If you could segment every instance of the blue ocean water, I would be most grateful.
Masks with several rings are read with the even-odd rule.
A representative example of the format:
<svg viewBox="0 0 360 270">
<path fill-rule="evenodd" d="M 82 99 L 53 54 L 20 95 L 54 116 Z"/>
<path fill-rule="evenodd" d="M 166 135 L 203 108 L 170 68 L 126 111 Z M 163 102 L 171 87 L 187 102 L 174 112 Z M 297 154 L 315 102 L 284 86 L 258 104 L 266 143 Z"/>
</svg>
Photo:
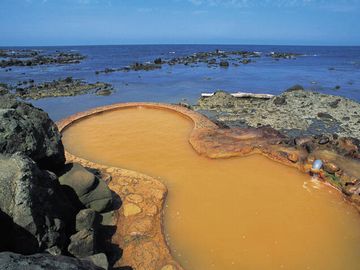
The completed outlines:
<svg viewBox="0 0 360 270">
<path fill-rule="evenodd" d="M 300 84 L 311 90 L 329 94 L 343 96 L 360 102 L 360 47 L 278 46 L 232 45 L 125 45 L 123 46 L 80 46 L 58 47 L 31 47 L 31 49 L 39 49 L 49 53 L 57 51 L 74 51 L 86 55 L 86 59 L 79 64 L 63 65 L 53 65 L 29 67 L 14 67 L 8 72 L 0 68 L 0 82 L 9 83 L 33 79 L 37 82 L 48 81 L 69 76 L 91 82 L 101 81 L 111 83 L 115 89 L 114 95 L 106 96 L 97 96 L 92 94 L 70 97 L 49 98 L 38 100 L 28 100 L 33 104 L 44 109 L 55 121 L 74 113 L 98 106 L 120 102 L 144 101 L 159 102 L 171 102 L 175 103 L 184 100 L 192 104 L 196 102 L 202 92 L 212 92 L 217 89 L 221 89 L 233 92 L 239 91 L 278 94 L 294 84 Z M 169 59 L 198 52 L 214 51 L 218 49 L 228 51 L 243 50 L 260 52 L 264 55 L 273 51 L 299 53 L 304 56 L 289 60 L 283 59 L 276 61 L 269 57 L 255 58 L 256 62 L 236 67 L 231 66 L 225 69 L 220 67 L 210 68 L 202 64 L 195 67 L 181 65 L 169 66 L 164 64 L 162 69 L 147 71 L 118 72 L 96 75 L 95 71 L 107 68 L 119 68 L 137 62 L 152 61 L 156 58 Z M 336 90 L 338 84 L 341 88 Z"/>
</svg>

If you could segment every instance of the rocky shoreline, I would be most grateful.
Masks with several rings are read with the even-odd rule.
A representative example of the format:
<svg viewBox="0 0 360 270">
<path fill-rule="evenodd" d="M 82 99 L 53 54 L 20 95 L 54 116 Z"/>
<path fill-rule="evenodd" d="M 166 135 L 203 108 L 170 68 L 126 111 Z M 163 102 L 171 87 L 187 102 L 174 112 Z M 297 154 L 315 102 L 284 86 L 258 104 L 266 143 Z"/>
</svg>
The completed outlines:
<svg viewBox="0 0 360 270">
<path fill-rule="evenodd" d="M 269 126 L 282 133 L 290 137 L 303 136 L 331 136 L 348 137 L 360 139 L 360 104 L 355 101 L 343 97 L 327 95 L 315 92 L 307 91 L 300 85 L 295 85 L 281 94 L 270 99 L 248 98 L 235 98 L 228 93 L 223 91 L 218 91 L 211 97 L 206 97 L 199 99 L 198 103 L 193 108 L 197 111 L 204 113 L 213 120 L 224 126 L 233 127 L 262 127 Z"/>
<path fill-rule="evenodd" d="M 71 116 L 58 123 L 60 131 L 83 118 L 109 110 L 122 109 L 137 106 L 171 110 L 184 115 L 194 122 L 194 128 L 189 136 L 189 142 L 198 154 L 211 158 L 225 158 L 239 156 L 246 156 L 254 153 L 261 154 L 273 160 L 296 168 L 305 173 L 317 175 L 319 180 L 334 187 L 343 193 L 345 199 L 360 211 L 360 145 L 356 139 L 335 136 L 326 138 L 321 136 L 309 136 L 289 137 L 268 126 L 255 128 L 230 128 L 215 124 L 203 115 L 182 106 L 153 103 L 121 103 L 97 108 Z M 158 180 L 140 173 L 94 163 L 85 159 L 67 153 L 67 159 L 74 161 L 86 166 L 90 166 L 111 174 L 113 178 L 109 185 L 121 198 L 124 203 L 119 214 L 117 234 L 114 240 L 123 250 L 123 256 L 119 262 L 118 266 L 130 265 L 137 269 L 155 269 L 178 270 L 182 269 L 171 256 L 165 241 L 161 224 L 163 207 L 166 194 L 166 187 Z M 319 169 L 313 169 L 313 162 L 318 159 L 322 160 L 323 166 Z"/>
<path fill-rule="evenodd" d="M 352 100 L 337 96 L 327 95 L 315 92 L 305 91 L 300 85 L 295 85 L 280 95 L 269 99 L 249 98 L 236 98 L 223 91 L 219 91 L 210 97 L 200 98 L 197 105 L 193 109 L 206 115 L 214 122 L 224 130 L 224 134 L 236 134 L 231 136 L 237 137 L 247 131 L 262 134 L 277 134 L 278 141 L 271 147 L 262 146 L 262 152 L 271 158 L 297 167 L 302 171 L 311 172 L 314 160 L 322 160 L 323 166 L 320 173 L 321 178 L 331 185 L 339 190 L 360 210 L 360 104 Z M 212 134 L 211 140 L 216 140 Z M 269 144 L 268 140 L 263 144 Z"/>
<path fill-rule="evenodd" d="M 236 67 L 242 64 L 246 65 L 254 62 L 256 58 L 264 57 L 271 58 L 277 61 L 281 59 L 294 59 L 303 55 L 296 53 L 291 53 L 273 52 L 264 55 L 260 52 L 240 51 L 226 51 L 216 50 L 212 52 L 200 52 L 185 56 L 168 59 L 156 58 L 151 62 L 139 63 L 137 62 L 125 67 L 117 68 L 107 68 L 95 72 L 97 75 L 103 73 L 105 74 L 120 71 L 124 72 L 135 71 L 149 71 L 159 69 L 164 65 L 174 66 L 175 65 L 182 65 L 194 67 L 200 64 L 204 64 L 211 68 L 218 67 L 227 68 L 231 66 Z"/>
<path fill-rule="evenodd" d="M 55 80 L 50 82 L 46 82 L 35 84 L 34 80 L 30 80 L 26 81 L 18 82 L 16 86 L 13 86 L 1 83 L 0 86 L 0 95 L 13 94 L 13 95 L 22 99 L 38 99 L 50 97 L 59 97 L 80 95 L 84 94 L 93 93 L 104 96 L 110 95 L 114 90 L 111 84 L 100 82 L 92 83 L 88 83 L 82 80 L 78 79 L 74 79 L 71 77 L 66 77 L 68 78 Z"/>
<path fill-rule="evenodd" d="M 57 126 L 51 121 L 46 113 L 26 103 L 18 101 L 11 97 L 7 96 L 0 98 L 0 228 L 0 264 L 7 269 L 20 269 L 19 265 L 28 269 L 37 269 L 51 265 L 52 269 L 107 269 L 115 248 L 110 245 L 113 220 L 108 217 L 114 215 L 113 195 L 105 181 L 108 177 L 95 170 L 83 167 L 79 164 L 71 163 L 65 164 L 65 152 Z"/>
<path fill-rule="evenodd" d="M 166 187 L 157 180 L 138 173 L 93 163 L 65 152 L 58 128 L 42 110 L 8 96 L 0 98 L 0 190 L 0 237 L 0 263 L 11 269 L 17 269 L 18 262 L 32 269 L 48 264 L 56 265 L 57 269 L 106 269 L 115 264 L 122 269 L 132 269 L 125 265 L 141 269 L 183 269 L 173 259 L 165 242 L 161 224 L 162 210 L 166 194 Z M 243 156 L 256 152 L 305 172 L 313 172 L 312 163 L 317 159 L 323 160 L 323 167 L 315 172 L 322 179 L 343 192 L 344 196 L 360 210 L 360 144 L 358 139 L 349 135 L 358 133 L 350 125 L 345 134 L 314 133 L 304 136 L 308 129 L 296 129 L 305 132 L 299 136 L 283 133 L 267 125 L 252 127 L 249 119 L 242 128 L 235 124 L 230 129 L 227 122 L 213 116 L 217 125 L 196 112 L 180 106 L 157 104 L 138 103 L 139 106 L 151 106 L 170 109 L 186 115 L 195 122 L 195 127 L 189 139 L 190 143 L 199 154 L 214 158 Z M 218 92 L 214 96 L 201 99 L 196 109 L 214 113 L 234 113 L 243 108 L 245 101 L 249 108 L 264 110 L 270 106 L 284 106 L 279 115 L 270 119 L 280 125 L 277 121 L 284 120 L 284 126 L 289 125 L 283 111 L 287 108 L 287 113 L 291 115 L 294 106 L 309 104 L 309 100 L 321 109 L 323 101 L 329 106 L 359 106 L 341 97 L 321 96 L 295 87 L 281 95 L 267 100 L 235 99 L 225 92 Z M 94 113 L 137 105 L 132 103 L 110 105 L 69 117 L 58 124 L 60 131 L 73 122 Z M 238 121 L 243 115 L 238 115 Z"/>
<path fill-rule="evenodd" d="M 51 54 L 45 54 L 40 50 L 32 50 L 28 49 L 24 50 L 12 49 L 0 49 L 0 68 L 5 68 L 15 66 L 26 66 L 28 67 L 42 65 L 65 64 L 78 64 L 87 57 L 76 52 L 58 51 Z"/>
</svg>

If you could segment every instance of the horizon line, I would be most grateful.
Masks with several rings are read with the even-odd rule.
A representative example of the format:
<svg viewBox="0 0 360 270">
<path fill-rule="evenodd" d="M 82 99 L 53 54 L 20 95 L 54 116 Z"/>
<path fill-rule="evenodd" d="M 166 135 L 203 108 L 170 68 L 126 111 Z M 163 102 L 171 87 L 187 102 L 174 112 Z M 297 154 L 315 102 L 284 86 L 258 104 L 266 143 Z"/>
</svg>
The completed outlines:
<svg viewBox="0 0 360 270">
<path fill-rule="evenodd" d="M 322 45 L 316 44 L 315 45 L 311 44 L 305 45 L 307 44 L 266 44 L 244 43 L 189 43 L 126 43 L 122 44 L 83 44 L 49 45 L 0 45 L 0 48 L 13 47 L 75 47 L 106 46 L 156 46 L 173 45 L 177 46 L 178 45 L 190 45 L 195 46 L 193 45 L 201 46 L 205 45 L 214 46 L 286 46 L 309 47 L 360 47 L 360 44 L 356 45 L 331 45 L 327 44 Z"/>
</svg>

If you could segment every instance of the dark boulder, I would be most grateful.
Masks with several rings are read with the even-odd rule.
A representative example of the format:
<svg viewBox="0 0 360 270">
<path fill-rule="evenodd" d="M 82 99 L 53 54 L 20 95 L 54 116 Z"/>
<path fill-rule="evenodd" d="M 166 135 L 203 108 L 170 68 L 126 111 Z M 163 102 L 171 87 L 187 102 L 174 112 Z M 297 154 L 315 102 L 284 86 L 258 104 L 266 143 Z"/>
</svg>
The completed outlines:
<svg viewBox="0 0 360 270">
<path fill-rule="evenodd" d="M 304 87 L 300 85 L 296 84 L 298 85 L 295 85 L 287 89 L 285 92 L 289 92 L 301 90 L 304 90 Z"/>
<path fill-rule="evenodd" d="M 84 229 L 97 229 L 100 223 L 100 218 L 99 214 L 95 211 L 91 209 L 82 209 L 76 216 L 76 231 L 80 231 Z"/>
<path fill-rule="evenodd" d="M 273 101 L 275 105 L 279 106 L 287 104 L 286 99 L 286 97 L 284 96 L 278 96 L 274 98 L 274 101 Z"/>
<path fill-rule="evenodd" d="M 59 180 L 62 186 L 68 190 L 68 192 L 75 192 L 79 201 L 87 208 L 90 208 L 98 212 L 101 212 L 111 205 L 112 201 L 112 195 L 110 190 L 105 182 L 97 177 L 79 164 L 74 163 L 70 163 L 65 166 L 65 170 L 62 172 L 60 174 Z"/>
<path fill-rule="evenodd" d="M 90 261 L 94 263 L 95 265 L 104 269 L 108 269 L 109 267 L 109 263 L 107 257 L 104 253 L 99 253 L 85 258 L 83 258 Z"/>
<path fill-rule="evenodd" d="M 112 91 L 109 89 L 101 89 L 96 91 L 96 95 L 101 96 L 107 96 L 111 95 Z"/>
<path fill-rule="evenodd" d="M 0 99 L 0 153 L 7 154 L 12 154 L 16 152 L 22 152 L 32 159 L 43 169 L 55 170 L 63 166 L 65 161 L 64 148 L 61 140 L 61 136 L 54 122 L 49 118 L 47 113 L 26 103 L 18 101 L 16 99 L 4 97 Z"/>
<path fill-rule="evenodd" d="M 100 270 L 105 269 L 97 266 L 89 260 L 83 260 L 75 258 L 64 256 L 54 256 L 47 254 L 35 254 L 30 256 L 26 256 L 14 253 L 8 252 L 2 252 L 0 255 L 0 268 L 8 270 Z"/>
<path fill-rule="evenodd" d="M 4 85 L 0 83 L 0 96 L 8 94 L 9 92 L 8 88 Z"/>
<path fill-rule="evenodd" d="M 162 59 L 160 58 L 158 58 L 154 60 L 154 64 L 161 65 L 162 63 Z"/>
<path fill-rule="evenodd" d="M 219 63 L 220 67 L 229 67 L 229 62 L 227 61 L 222 61 Z"/>
<path fill-rule="evenodd" d="M 97 253 L 96 239 L 96 235 L 94 230 L 90 229 L 83 229 L 70 237 L 71 242 L 70 243 L 68 247 L 68 249 L 69 253 L 76 257 L 82 258 L 93 255 L 93 254 Z"/>
<path fill-rule="evenodd" d="M 336 99 L 336 100 L 329 103 L 329 106 L 332 108 L 337 108 L 339 104 L 341 101 L 341 99 Z"/>
<path fill-rule="evenodd" d="M 333 117 L 329 114 L 325 112 L 320 112 L 316 115 L 320 118 L 327 119 L 333 119 Z"/>
<path fill-rule="evenodd" d="M 0 232 L 1 235 L 5 235 L 9 241 L 4 244 L 8 250 L 24 254 L 31 254 L 47 250 L 52 253 L 58 254 L 67 247 L 67 230 L 71 231 L 71 225 L 75 212 L 71 205 L 68 204 L 62 193 L 60 185 L 56 176 L 50 172 L 40 170 L 34 161 L 19 152 L 10 156 L 0 155 L 0 209 L 2 213 L 0 222 L 6 224 L 7 230 Z"/>
</svg>

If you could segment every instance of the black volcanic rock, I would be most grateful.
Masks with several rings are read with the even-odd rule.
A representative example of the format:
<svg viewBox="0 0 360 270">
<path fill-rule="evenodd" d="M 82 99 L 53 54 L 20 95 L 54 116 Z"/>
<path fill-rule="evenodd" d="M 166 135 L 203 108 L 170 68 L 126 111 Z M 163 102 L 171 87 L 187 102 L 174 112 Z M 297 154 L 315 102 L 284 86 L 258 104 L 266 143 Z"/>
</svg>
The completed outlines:
<svg viewBox="0 0 360 270">
<path fill-rule="evenodd" d="M 227 61 L 221 61 L 219 65 L 221 67 L 229 67 L 229 62 Z"/>
<path fill-rule="evenodd" d="M 8 252 L 2 252 L 0 255 L 0 263 L 1 269 L 12 270 L 100 270 L 105 269 L 97 266 L 89 260 L 82 260 L 74 258 L 63 256 L 54 256 L 47 254 L 35 254 L 30 256 L 26 256 L 14 253 Z"/>
<path fill-rule="evenodd" d="M 35 162 L 20 152 L 9 156 L 0 154 L 0 207 L 1 213 L 0 223 L 5 223 L 7 230 L 0 232 L 1 239 L 3 245 L 2 250 L 8 250 L 24 254 L 31 254 L 37 252 L 47 251 L 53 254 L 59 254 L 66 249 L 67 241 L 67 230 L 71 231 L 71 227 L 73 227 L 75 211 L 63 195 L 61 188 L 56 175 L 48 171 L 43 171 L 38 168 Z M 6 237 L 5 243 L 3 235 Z"/>
<path fill-rule="evenodd" d="M 32 159 L 43 169 L 55 170 L 62 167 L 65 163 L 64 148 L 61 140 L 61 136 L 56 126 L 46 113 L 40 109 L 34 107 L 30 104 L 18 101 L 12 98 L 2 97 L 0 100 L 0 153 L 7 154 L 12 154 L 16 152 L 22 152 Z"/>
<path fill-rule="evenodd" d="M 75 257 L 82 258 L 93 255 L 95 254 L 97 250 L 96 239 L 96 235 L 94 230 L 90 229 L 84 229 L 71 236 L 70 241 L 71 239 L 70 245 L 69 243 L 68 249 L 69 253 L 75 256 Z"/>
<path fill-rule="evenodd" d="M 72 193 L 67 195 L 70 199 L 71 194 L 76 194 L 75 200 L 79 200 L 82 206 L 88 208 L 92 209 L 98 212 L 101 212 L 107 209 L 111 204 L 112 202 L 112 195 L 110 190 L 106 183 L 101 179 L 95 176 L 95 175 L 79 164 L 73 163 L 68 163 L 64 168 L 64 170 L 59 173 L 59 180 L 63 188 L 67 193 Z"/>
</svg>

